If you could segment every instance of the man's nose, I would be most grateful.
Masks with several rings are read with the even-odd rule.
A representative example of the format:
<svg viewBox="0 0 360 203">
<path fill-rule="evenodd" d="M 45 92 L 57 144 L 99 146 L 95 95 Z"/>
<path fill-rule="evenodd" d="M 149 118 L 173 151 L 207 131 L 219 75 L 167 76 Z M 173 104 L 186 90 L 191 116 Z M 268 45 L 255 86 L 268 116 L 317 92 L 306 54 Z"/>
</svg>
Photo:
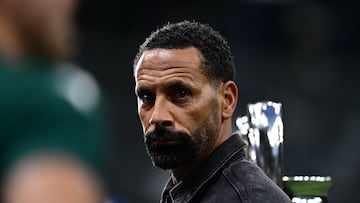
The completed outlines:
<svg viewBox="0 0 360 203">
<path fill-rule="evenodd" d="M 155 125 L 159 127 L 168 128 L 170 128 L 174 126 L 173 119 L 170 111 L 171 105 L 166 100 L 166 99 L 157 98 L 153 107 L 153 111 L 150 119 L 149 122 L 150 125 Z"/>
</svg>

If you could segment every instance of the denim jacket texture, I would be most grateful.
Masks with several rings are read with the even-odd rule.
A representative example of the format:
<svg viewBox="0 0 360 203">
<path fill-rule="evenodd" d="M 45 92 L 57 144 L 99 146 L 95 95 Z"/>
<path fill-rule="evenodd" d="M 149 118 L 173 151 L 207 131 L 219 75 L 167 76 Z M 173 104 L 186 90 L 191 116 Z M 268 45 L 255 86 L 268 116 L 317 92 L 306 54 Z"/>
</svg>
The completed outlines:
<svg viewBox="0 0 360 203">
<path fill-rule="evenodd" d="M 239 135 L 235 134 L 222 144 L 191 174 L 174 186 L 170 178 L 162 193 L 161 203 L 198 203 L 202 202 L 211 203 L 230 203 L 234 202 L 245 203 L 291 203 L 289 197 L 270 179 L 266 175 L 259 167 L 245 160 L 244 148 L 245 144 L 241 139 Z"/>
</svg>

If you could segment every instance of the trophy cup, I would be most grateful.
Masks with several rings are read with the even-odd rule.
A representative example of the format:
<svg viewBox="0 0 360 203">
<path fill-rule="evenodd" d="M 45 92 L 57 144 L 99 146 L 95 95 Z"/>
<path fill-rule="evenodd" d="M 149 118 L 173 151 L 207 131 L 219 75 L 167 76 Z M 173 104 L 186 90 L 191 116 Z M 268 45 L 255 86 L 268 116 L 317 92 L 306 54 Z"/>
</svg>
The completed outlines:
<svg viewBox="0 0 360 203">
<path fill-rule="evenodd" d="M 236 125 L 238 128 L 238 133 L 247 145 L 245 150 L 246 158 L 251 162 L 258 165 L 265 173 L 266 175 L 282 188 L 289 196 L 294 203 L 326 203 L 328 190 L 332 185 L 331 177 L 315 176 L 283 176 L 283 144 L 284 140 L 283 131 L 283 125 L 281 111 L 282 104 L 280 103 L 269 101 L 265 101 L 247 105 L 247 112 L 245 116 L 239 117 L 236 121 Z"/>
<path fill-rule="evenodd" d="M 253 104 L 248 104 L 248 111 L 246 116 L 241 117 L 236 120 L 236 124 L 239 129 L 239 133 L 243 140 L 247 143 L 246 153 L 247 159 L 256 164 L 276 183 L 280 186 L 282 185 L 282 173 L 283 151 L 283 123 L 281 117 L 281 103 L 277 103 L 270 101 L 260 102 Z"/>
</svg>

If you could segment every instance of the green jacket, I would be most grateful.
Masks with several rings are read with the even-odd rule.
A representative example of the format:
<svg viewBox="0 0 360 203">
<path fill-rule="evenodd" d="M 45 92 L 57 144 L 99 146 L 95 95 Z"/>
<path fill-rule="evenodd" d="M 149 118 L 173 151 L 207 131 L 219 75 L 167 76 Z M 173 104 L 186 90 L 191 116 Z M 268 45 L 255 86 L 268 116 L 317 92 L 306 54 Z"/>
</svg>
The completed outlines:
<svg viewBox="0 0 360 203">
<path fill-rule="evenodd" d="M 57 94 L 52 85 L 49 73 L 52 68 L 50 64 L 39 64 L 40 69 L 27 69 L 31 71 L 18 71 L 17 68 L 0 62 L 0 178 L 4 173 L 15 161 L 31 152 L 46 151 L 64 152 L 76 157 L 95 168 L 101 170 L 103 165 L 105 145 L 104 132 L 98 123 L 99 119 L 94 117 L 94 115 L 86 115 L 79 112 L 64 99 Z"/>
</svg>

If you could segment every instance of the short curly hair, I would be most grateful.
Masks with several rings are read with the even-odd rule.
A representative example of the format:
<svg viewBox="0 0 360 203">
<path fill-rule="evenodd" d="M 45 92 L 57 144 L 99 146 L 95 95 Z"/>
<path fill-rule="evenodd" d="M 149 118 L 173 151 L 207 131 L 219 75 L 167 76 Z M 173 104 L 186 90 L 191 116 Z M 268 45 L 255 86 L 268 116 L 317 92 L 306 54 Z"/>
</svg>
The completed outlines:
<svg viewBox="0 0 360 203">
<path fill-rule="evenodd" d="M 193 21 L 183 21 L 178 23 L 168 24 L 157 30 L 150 35 L 140 47 L 134 61 L 134 66 L 135 68 L 144 51 L 160 48 L 165 49 L 182 49 L 190 47 L 194 47 L 198 49 L 202 55 L 203 61 L 202 68 L 204 75 L 208 77 L 209 81 L 217 83 L 221 82 L 225 82 L 230 80 L 234 80 L 235 71 L 235 67 L 232 54 L 229 46 L 226 40 L 218 32 L 214 30 L 208 25 Z"/>
</svg>

